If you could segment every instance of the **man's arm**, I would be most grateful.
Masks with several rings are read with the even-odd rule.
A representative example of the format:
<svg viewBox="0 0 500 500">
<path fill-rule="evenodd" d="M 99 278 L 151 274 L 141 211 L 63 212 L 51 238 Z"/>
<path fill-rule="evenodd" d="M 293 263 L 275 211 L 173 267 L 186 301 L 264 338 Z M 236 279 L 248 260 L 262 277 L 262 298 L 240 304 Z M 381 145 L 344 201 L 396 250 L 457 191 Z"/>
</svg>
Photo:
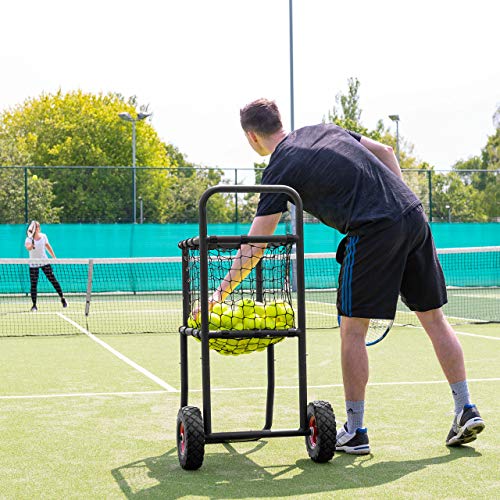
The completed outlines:
<svg viewBox="0 0 500 500">
<path fill-rule="evenodd" d="M 402 178 L 401 170 L 396 156 L 392 147 L 381 143 L 372 139 L 362 136 L 360 142 L 364 146 L 371 152 L 394 173 L 401 178 Z"/>
<path fill-rule="evenodd" d="M 210 300 L 211 303 L 224 301 L 231 292 L 239 286 L 239 285 L 257 264 L 262 256 L 267 245 L 264 243 L 253 243 L 252 245 L 246 244 L 241 245 L 239 250 L 233 261 L 231 268 L 216 290 L 213 294 Z M 278 224 L 281 217 L 281 212 L 274 214 L 255 217 L 248 234 L 250 236 L 268 236 L 273 234 Z"/>
</svg>

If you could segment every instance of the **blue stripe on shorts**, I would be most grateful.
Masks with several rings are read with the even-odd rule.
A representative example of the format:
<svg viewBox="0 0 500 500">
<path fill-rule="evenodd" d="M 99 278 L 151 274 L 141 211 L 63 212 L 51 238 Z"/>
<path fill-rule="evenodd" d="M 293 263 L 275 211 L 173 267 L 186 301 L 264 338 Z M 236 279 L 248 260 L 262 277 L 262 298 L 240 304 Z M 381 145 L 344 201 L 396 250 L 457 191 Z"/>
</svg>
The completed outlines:
<svg viewBox="0 0 500 500">
<path fill-rule="evenodd" d="M 355 260 L 356 245 L 359 240 L 359 236 L 354 236 L 350 238 L 345 250 L 344 267 L 343 271 L 342 288 L 341 303 L 343 312 L 348 316 L 352 316 L 352 272 Z"/>
</svg>

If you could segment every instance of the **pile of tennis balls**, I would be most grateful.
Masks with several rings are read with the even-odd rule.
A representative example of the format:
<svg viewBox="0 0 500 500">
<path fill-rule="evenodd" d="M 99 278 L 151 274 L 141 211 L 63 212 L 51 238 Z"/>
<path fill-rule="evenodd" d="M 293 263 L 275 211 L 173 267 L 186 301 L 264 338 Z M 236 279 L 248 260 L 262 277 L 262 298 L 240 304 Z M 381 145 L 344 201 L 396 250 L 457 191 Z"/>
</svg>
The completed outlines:
<svg viewBox="0 0 500 500">
<path fill-rule="evenodd" d="M 294 312 L 292 307 L 289 303 L 282 301 L 275 301 L 264 303 L 247 298 L 239 300 L 232 305 L 225 303 L 215 303 L 209 315 L 209 330 L 283 330 L 294 327 Z M 236 355 L 264 350 L 271 344 L 275 344 L 282 341 L 285 337 L 276 337 L 272 338 L 255 338 L 233 339 L 220 338 L 216 339 L 209 339 L 209 347 L 224 355 Z M 194 328 L 201 328 L 201 317 L 194 319 L 191 315 L 188 320 L 188 326 Z"/>
</svg>

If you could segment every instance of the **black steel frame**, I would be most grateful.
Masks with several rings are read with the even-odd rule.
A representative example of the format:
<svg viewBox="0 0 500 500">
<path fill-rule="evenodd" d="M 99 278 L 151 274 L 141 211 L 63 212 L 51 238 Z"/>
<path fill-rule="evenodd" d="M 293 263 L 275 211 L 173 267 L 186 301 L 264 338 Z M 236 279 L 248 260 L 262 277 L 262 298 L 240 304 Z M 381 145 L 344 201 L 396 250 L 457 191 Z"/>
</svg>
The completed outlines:
<svg viewBox="0 0 500 500">
<path fill-rule="evenodd" d="M 183 261 L 183 325 L 187 325 L 187 321 L 190 314 L 188 258 L 190 245 L 199 246 L 200 258 L 200 293 L 201 327 L 200 331 L 184 326 L 180 327 L 181 407 L 188 406 L 188 348 L 187 337 L 194 334 L 200 338 L 201 344 L 203 416 L 205 439 L 205 443 L 219 443 L 242 440 L 254 440 L 262 438 L 300 436 L 307 436 L 311 433 L 307 419 L 306 329 L 305 308 L 304 258 L 302 202 L 298 193 L 292 188 L 282 185 L 229 186 L 222 185 L 210 188 L 200 197 L 199 208 L 199 237 L 181 242 Z M 262 430 L 227 432 L 212 432 L 212 423 L 209 338 L 231 338 L 264 337 L 268 336 L 285 337 L 298 337 L 299 407 L 299 429 L 279 430 L 272 430 L 275 384 L 274 344 L 267 346 L 267 373 L 268 377 L 265 424 Z M 293 242 L 295 246 L 296 258 L 297 313 L 298 319 L 295 328 L 277 331 L 273 330 L 251 330 L 215 332 L 209 330 L 208 299 L 208 250 L 217 246 L 236 247 L 244 243 L 258 243 L 281 244 Z M 295 205 L 295 234 L 259 237 L 243 236 L 207 236 L 207 213 L 206 206 L 210 197 L 217 193 L 248 193 L 250 192 L 260 193 L 265 192 L 287 194 Z M 257 300 L 262 300 L 262 273 L 259 263 L 256 270 L 257 274 L 256 296 Z"/>
</svg>

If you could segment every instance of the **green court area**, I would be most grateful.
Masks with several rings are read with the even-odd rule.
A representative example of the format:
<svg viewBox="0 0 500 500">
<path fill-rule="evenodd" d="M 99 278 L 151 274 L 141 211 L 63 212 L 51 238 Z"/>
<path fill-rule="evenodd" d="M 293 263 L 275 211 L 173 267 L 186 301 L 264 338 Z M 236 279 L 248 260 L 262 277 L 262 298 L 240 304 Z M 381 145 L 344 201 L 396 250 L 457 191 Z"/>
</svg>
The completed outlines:
<svg viewBox="0 0 500 500">
<path fill-rule="evenodd" d="M 500 460 L 499 392 L 500 388 L 499 324 L 464 324 L 456 327 L 465 352 L 471 392 L 488 426 L 476 442 L 453 450 L 443 445 L 452 421 L 452 398 L 424 331 L 414 327 L 394 327 L 385 340 L 370 349 L 371 376 L 365 415 L 373 454 L 359 457 L 337 454 L 328 464 L 316 464 L 308 458 L 303 438 L 277 438 L 250 442 L 206 445 L 204 463 L 200 470 L 188 473 L 178 465 L 175 435 L 176 416 L 180 401 L 179 342 L 178 334 L 87 335 L 81 332 L 65 336 L 0 337 L 0 425 L 1 433 L 0 498 L 353 498 L 463 498 L 473 494 L 476 498 L 499 498 L 498 464 Z M 258 429 L 264 425 L 266 385 L 266 354 L 261 352 L 227 358 L 212 351 L 212 421 L 214 431 Z M 345 418 L 340 367 L 338 329 L 308 329 L 308 400 L 323 399 L 331 402 L 340 428 Z M 275 346 L 276 372 L 275 429 L 298 427 L 298 406 L 297 339 L 288 339 Z M 199 343 L 190 338 L 190 404 L 202 407 Z M 73 301 L 68 309 L 54 311 L 70 318 Z"/>
</svg>

